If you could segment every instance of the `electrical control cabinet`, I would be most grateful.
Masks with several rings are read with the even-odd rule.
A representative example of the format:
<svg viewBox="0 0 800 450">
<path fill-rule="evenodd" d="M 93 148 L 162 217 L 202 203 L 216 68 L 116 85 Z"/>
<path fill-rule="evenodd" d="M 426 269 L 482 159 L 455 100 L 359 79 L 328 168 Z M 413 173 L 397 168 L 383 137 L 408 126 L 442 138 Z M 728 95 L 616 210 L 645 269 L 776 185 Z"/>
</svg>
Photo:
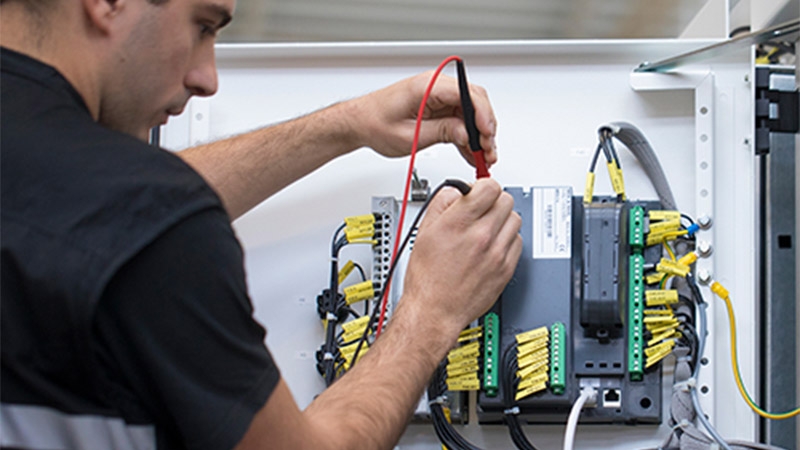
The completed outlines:
<svg viewBox="0 0 800 450">
<path fill-rule="evenodd" d="M 750 52 L 745 48 L 675 69 L 670 73 L 632 73 L 641 62 L 668 58 L 713 42 L 685 40 L 613 41 L 416 42 L 329 44 L 219 45 L 217 50 L 220 90 L 214 97 L 192 99 L 183 114 L 161 129 L 161 144 L 175 150 L 285 120 L 383 87 L 395 81 L 434 68 L 446 55 L 457 54 L 464 58 L 470 81 L 487 88 L 498 122 L 498 163 L 491 168 L 492 176 L 513 195 L 524 224 L 525 255 L 489 321 L 499 332 L 480 344 L 501 355 L 516 332 L 546 325 L 551 339 L 565 344 L 549 351 L 564 363 L 551 373 L 549 390 L 520 400 L 521 416 L 527 436 L 540 448 L 560 448 L 567 415 L 582 383 L 594 383 L 600 392 L 597 405 L 583 409 L 581 416 L 576 448 L 636 449 L 659 446 L 671 429 L 667 421 L 674 374 L 671 357 L 649 370 L 636 356 L 631 324 L 640 309 L 631 306 L 640 266 L 656 259 L 625 231 L 636 227 L 635 207 L 654 209 L 656 194 L 640 164 L 623 149 L 620 154 L 629 199 L 623 203 L 600 200 L 614 192 L 608 180 L 598 176 L 595 202 L 586 208 L 579 197 L 600 125 L 619 120 L 633 122 L 646 134 L 660 160 L 680 210 L 711 224 L 699 238 L 712 251 L 697 261 L 694 270 L 726 284 L 738 313 L 739 355 L 745 383 L 755 390 L 757 345 L 755 264 L 756 164 L 753 155 L 753 76 Z M 314 301 L 329 279 L 330 237 L 344 216 L 380 211 L 395 215 L 394 205 L 379 200 L 401 198 L 407 159 L 388 159 L 363 149 L 335 160 L 279 193 L 233 223 L 245 250 L 248 284 L 257 319 L 266 327 L 268 346 L 301 409 L 326 387 L 316 369 L 315 353 L 325 338 Z M 739 397 L 731 375 L 726 314 L 706 286 L 700 286 L 708 305 L 708 339 L 698 383 L 702 408 L 721 434 L 730 439 L 754 440 L 759 423 Z M 501 424 L 502 379 L 496 386 L 463 396 L 457 418 L 464 436 L 484 448 L 513 448 L 506 428 Z M 418 154 L 416 168 L 434 187 L 447 178 L 474 179 L 474 171 L 450 145 L 437 145 Z M 439 442 L 429 423 L 412 424 L 397 445 L 402 449 L 438 448 Z M 341 257 L 362 262 L 369 278 L 379 283 L 384 274 L 371 263 L 384 256 L 368 246 L 346 249 Z M 403 261 L 392 281 L 394 302 L 402 288 Z M 481 379 L 491 379 L 501 374 L 481 367 Z M 561 394 L 551 388 L 563 384 Z M 418 412 L 424 417 L 424 399 Z"/>
<path fill-rule="evenodd" d="M 629 218 L 632 207 L 658 209 L 659 202 L 616 202 L 611 198 L 601 198 L 590 204 L 584 204 L 581 197 L 572 197 L 572 187 L 563 187 L 505 188 L 515 200 L 515 209 L 522 217 L 523 252 L 513 277 L 492 310 L 499 318 L 501 333 L 499 354 L 503 356 L 514 343 L 515 335 L 526 330 L 557 324 L 563 328 L 565 339 L 558 343 L 562 355 L 551 355 L 550 365 L 564 370 L 563 381 L 556 383 L 551 376 L 550 388 L 519 401 L 520 419 L 532 423 L 564 423 L 582 384 L 593 384 L 601 394 L 598 407 L 585 410 L 582 421 L 595 423 L 661 423 L 662 375 L 660 364 L 648 370 L 631 366 L 631 359 L 642 356 L 631 350 L 643 338 L 630 331 L 643 328 L 640 318 L 629 320 L 634 293 L 628 288 L 637 275 L 629 270 L 629 260 L 633 255 L 629 241 Z M 505 406 L 501 387 L 496 396 L 481 392 L 478 399 L 480 423 L 502 423 Z M 649 248 L 644 260 L 652 264 L 658 262 L 660 248 Z"/>
</svg>

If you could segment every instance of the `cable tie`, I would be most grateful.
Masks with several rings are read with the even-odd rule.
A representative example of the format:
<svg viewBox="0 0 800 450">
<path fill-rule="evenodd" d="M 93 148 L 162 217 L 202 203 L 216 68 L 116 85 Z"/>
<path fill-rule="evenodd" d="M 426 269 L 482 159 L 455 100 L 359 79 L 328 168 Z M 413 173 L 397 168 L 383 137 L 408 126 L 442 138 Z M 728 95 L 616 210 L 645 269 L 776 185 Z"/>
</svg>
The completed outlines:
<svg viewBox="0 0 800 450">
<path fill-rule="evenodd" d="M 331 262 L 338 262 L 339 260 L 340 259 L 336 256 L 331 256 L 330 259 Z"/>
<path fill-rule="evenodd" d="M 436 405 L 434 404 L 444 405 L 446 401 L 445 395 L 441 395 L 428 402 L 429 406 Z"/>
<path fill-rule="evenodd" d="M 688 428 L 693 426 L 687 419 L 683 418 L 671 428 L 671 429 L 673 433 L 679 429 L 683 430 L 688 429 Z"/>
<path fill-rule="evenodd" d="M 673 384 L 673 390 L 676 391 L 688 392 L 696 387 L 696 381 L 694 378 L 690 378 L 684 381 Z"/>
<path fill-rule="evenodd" d="M 504 415 L 518 415 L 520 412 L 520 410 L 518 406 L 514 406 L 514 407 L 507 409 L 506 409 L 503 411 Z"/>
<path fill-rule="evenodd" d="M 333 360 L 335 359 L 333 354 L 330 352 L 326 352 L 323 356 L 323 360 Z"/>
<path fill-rule="evenodd" d="M 332 313 L 331 312 L 327 312 L 326 315 L 326 320 L 330 321 L 335 322 L 338 320 L 338 317 Z"/>
</svg>

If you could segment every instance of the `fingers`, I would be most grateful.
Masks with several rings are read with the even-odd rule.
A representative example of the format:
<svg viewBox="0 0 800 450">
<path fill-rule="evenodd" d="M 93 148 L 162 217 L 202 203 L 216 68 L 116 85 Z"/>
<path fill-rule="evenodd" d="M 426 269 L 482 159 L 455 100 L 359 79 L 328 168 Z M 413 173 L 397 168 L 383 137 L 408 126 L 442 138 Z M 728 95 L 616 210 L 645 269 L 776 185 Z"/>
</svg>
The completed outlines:
<svg viewBox="0 0 800 450">
<path fill-rule="evenodd" d="M 420 230 L 426 228 L 427 224 L 433 223 L 454 203 L 464 196 L 456 189 L 451 187 L 445 187 L 432 199 L 430 205 L 429 205 L 420 225 Z"/>
<path fill-rule="evenodd" d="M 452 118 L 458 118 L 458 122 L 446 121 L 447 132 L 442 132 L 443 124 L 434 122 L 433 126 L 439 127 L 440 132 L 430 136 L 435 140 L 425 142 L 429 145 L 435 142 L 451 142 L 457 145 L 467 160 L 474 165 L 474 161 L 470 153 L 463 151 L 469 147 L 467 135 L 461 114 L 461 100 L 457 80 L 451 77 L 440 75 L 432 91 L 427 105 L 425 117 L 426 121 L 435 121 L 441 119 L 443 114 Z M 486 90 L 481 86 L 469 84 L 470 94 L 475 110 L 475 120 L 480 136 L 480 144 L 483 150 L 486 163 L 490 166 L 497 162 L 496 141 L 497 121 Z"/>
<path fill-rule="evenodd" d="M 475 109 L 475 117 L 476 125 L 480 133 L 480 140 L 481 148 L 484 150 L 486 163 L 490 166 L 497 161 L 496 145 L 495 138 L 497 130 L 497 121 L 486 91 L 483 87 L 470 84 L 470 90 L 472 99 Z"/>
</svg>

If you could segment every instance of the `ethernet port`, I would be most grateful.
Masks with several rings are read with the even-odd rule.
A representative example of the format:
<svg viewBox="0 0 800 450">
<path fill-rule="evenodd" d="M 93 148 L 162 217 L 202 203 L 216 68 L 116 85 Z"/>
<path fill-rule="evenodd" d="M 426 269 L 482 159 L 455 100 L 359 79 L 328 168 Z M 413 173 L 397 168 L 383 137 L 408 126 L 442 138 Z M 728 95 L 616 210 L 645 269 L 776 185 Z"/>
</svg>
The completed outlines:
<svg viewBox="0 0 800 450">
<path fill-rule="evenodd" d="M 621 405 L 621 397 L 619 389 L 603 389 L 603 402 L 602 406 L 605 408 L 619 408 Z"/>
</svg>

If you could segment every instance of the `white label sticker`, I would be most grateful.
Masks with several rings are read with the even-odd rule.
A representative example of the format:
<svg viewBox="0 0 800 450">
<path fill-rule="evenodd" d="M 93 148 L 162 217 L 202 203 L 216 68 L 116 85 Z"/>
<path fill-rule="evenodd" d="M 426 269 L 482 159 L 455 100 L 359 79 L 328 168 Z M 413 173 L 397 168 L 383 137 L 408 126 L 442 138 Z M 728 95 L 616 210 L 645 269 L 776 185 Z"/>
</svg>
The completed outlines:
<svg viewBox="0 0 800 450">
<path fill-rule="evenodd" d="M 534 187 L 532 195 L 533 207 L 533 222 L 532 226 L 533 258 L 571 258 L 571 215 L 572 189 L 568 187 Z"/>
</svg>

